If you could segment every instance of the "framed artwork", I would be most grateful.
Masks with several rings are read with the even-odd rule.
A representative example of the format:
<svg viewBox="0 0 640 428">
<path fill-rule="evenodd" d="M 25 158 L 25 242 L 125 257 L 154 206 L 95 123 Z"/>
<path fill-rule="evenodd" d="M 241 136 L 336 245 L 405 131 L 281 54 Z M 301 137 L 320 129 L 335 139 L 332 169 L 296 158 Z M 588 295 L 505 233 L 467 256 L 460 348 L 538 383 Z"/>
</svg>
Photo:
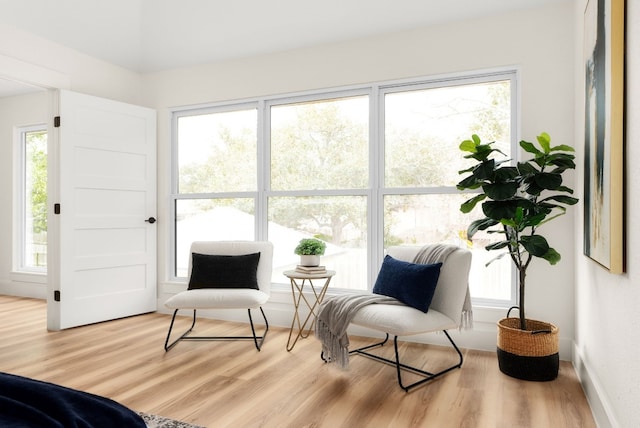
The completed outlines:
<svg viewBox="0 0 640 428">
<path fill-rule="evenodd" d="M 585 156 L 584 197 L 584 253 L 612 273 L 624 272 L 624 98 L 624 0 L 588 0 L 585 12 L 584 38 L 585 102 Z"/>
</svg>

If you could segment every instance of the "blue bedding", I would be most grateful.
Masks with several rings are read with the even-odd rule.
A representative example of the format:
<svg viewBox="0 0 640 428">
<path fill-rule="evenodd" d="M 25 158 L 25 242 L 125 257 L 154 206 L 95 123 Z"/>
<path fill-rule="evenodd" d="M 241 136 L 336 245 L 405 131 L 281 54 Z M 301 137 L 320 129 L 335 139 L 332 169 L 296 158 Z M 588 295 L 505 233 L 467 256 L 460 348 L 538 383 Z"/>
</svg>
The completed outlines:
<svg viewBox="0 0 640 428">
<path fill-rule="evenodd" d="M 4 373 L 0 373 L 0 427 L 5 428 L 19 427 L 24 428 L 108 428 L 112 427 L 133 428 L 146 428 L 146 424 L 138 414 L 118 403 L 107 398 L 53 384 Z"/>
</svg>

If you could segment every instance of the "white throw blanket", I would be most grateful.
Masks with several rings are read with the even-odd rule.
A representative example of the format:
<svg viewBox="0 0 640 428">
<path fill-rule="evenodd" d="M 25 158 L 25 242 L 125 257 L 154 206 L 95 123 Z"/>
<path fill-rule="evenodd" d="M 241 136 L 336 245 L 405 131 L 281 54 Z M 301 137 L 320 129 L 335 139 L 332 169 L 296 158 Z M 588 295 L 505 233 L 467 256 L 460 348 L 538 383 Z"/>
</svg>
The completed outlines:
<svg viewBox="0 0 640 428">
<path fill-rule="evenodd" d="M 346 332 L 349 325 L 357 313 L 362 307 L 372 304 L 393 304 L 404 305 L 400 301 L 391 297 L 373 294 L 365 295 L 344 295 L 336 296 L 326 300 L 320 307 L 315 326 L 315 336 L 321 341 L 323 358 L 329 362 L 336 362 L 340 368 L 347 369 L 349 362 L 349 340 Z M 412 262 L 422 264 L 431 264 L 445 261 L 449 254 L 454 251 L 457 247 L 450 245 L 439 244 L 423 246 Z M 471 328 L 472 322 L 471 302 L 468 287 L 461 322 L 461 328 Z"/>
<path fill-rule="evenodd" d="M 322 343 L 322 350 L 323 358 L 328 362 L 336 362 L 339 367 L 345 369 L 348 367 L 349 357 L 349 339 L 346 333 L 347 328 L 355 315 L 362 307 L 372 304 L 380 303 L 391 304 L 403 304 L 395 298 L 374 294 L 368 294 L 366 295 L 341 295 L 330 298 L 321 305 L 319 313 L 316 320 L 315 329 L 315 335 Z"/>
</svg>

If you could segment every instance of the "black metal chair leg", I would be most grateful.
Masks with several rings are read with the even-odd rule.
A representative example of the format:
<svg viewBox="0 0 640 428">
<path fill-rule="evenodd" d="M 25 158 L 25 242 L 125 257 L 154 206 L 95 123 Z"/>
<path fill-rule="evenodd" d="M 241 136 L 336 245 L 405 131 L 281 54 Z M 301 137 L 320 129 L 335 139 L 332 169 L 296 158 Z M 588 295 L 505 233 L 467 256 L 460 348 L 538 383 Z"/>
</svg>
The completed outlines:
<svg viewBox="0 0 640 428">
<path fill-rule="evenodd" d="M 383 345 L 386 341 L 388 337 L 382 342 L 357 349 L 349 352 L 368 357 L 380 362 L 395 366 L 396 368 L 398 383 L 401 388 L 407 392 L 456 368 L 460 368 L 463 362 L 463 355 L 448 333 L 449 332 L 442 330 L 457 353 L 459 358 L 457 363 L 436 373 L 433 373 L 423 370 L 401 363 L 398 348 L 398 336 L 394 336 L 394 342 L 395 360 L 391 360 L 365 351 L 370 348 Z M 408 385 L 403 384 L 402 371 L 408 371 L 423 377 L 422 379 Z"/>
<path fill-rule="evenodd" d="M 165 351 L 169 350 L 182 340 L 196 340 L 205 341 L 209 340 L 213 341 L 218 340 L 253 340 L 258 351 L 260 351 L 269 328 L 268 320 L 261 306 L 260 308 L 265 324 L 265 331 L 261 336 L 257 336 L 250 309 L 248 309 L 249 318 L 252 334 L 251 336 L 189 336 L 189 334 L 194 328 L 196 321 L 196 309 L 193 310 L 193 320 L 189 329 L 172 342 L 170 344 L 169 342 L 175 319 L 179 309 L 176 309 L 173 314 L 166 340 L 164 346 Z"/>
<path fill-rule="evenodd" d="M 169 343 L 171 333 L 175 320 L 177 314 L 180 309 L 175 309 L 172 318 L 164 346 L 165 352 L 166 352 L 176 345 L 178 341 L 182 340 L 188 333 L 192 331 L 195 325 L 196 319 L 196 309 L 193 310 L 193 320 L 190 328 L 186 331 L 179 337 L 170 344 Z"/>
<path fill-rule="evenodd" d="M 259 307 L 265 322 L 265 330 L 262 336 L 256 336 L 256 334 L 251 314 L 251 309 L 248 309 L 248 314 L 254 341 L 254 343 L 258 351 L 260 351 L 265 338 L 268 331 L 269 327 L 268 321 L 262 307 Z M 258 339 L 260 341 L 258 344 Z"/>
</svg>

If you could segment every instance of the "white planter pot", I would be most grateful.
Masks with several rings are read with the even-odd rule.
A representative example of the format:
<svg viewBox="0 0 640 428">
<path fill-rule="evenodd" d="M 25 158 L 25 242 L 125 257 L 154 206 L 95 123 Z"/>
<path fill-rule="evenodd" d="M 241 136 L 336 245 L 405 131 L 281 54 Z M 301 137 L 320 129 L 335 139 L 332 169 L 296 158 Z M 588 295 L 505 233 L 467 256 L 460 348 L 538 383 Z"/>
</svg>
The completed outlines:
<svg viewBox="0 0 640 428">
<path fill-rule="evenodd" d="M 320 264 L 320 256 L 318 255 L 300 255 L 300 265 L 303 266 L 319 266 Z"/>
</svg>

